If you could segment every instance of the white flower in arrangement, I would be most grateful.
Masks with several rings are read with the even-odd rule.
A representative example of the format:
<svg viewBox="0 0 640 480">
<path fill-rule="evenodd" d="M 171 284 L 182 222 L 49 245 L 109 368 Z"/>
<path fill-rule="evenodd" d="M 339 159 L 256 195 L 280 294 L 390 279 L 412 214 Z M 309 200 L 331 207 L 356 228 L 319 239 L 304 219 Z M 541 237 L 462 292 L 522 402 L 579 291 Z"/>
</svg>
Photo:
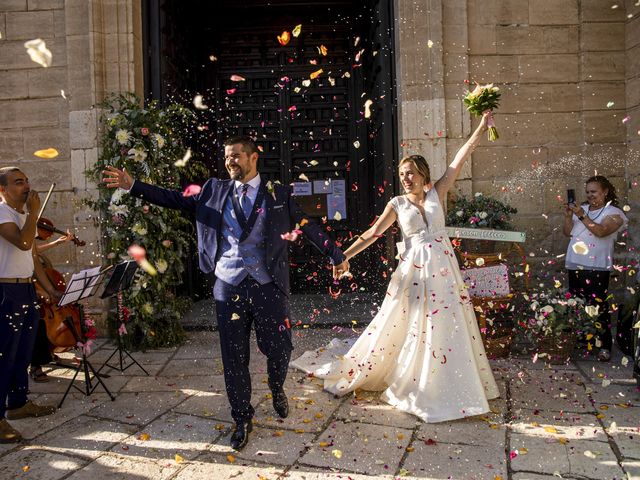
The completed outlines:
<svg viewBox="0 0 640 480">
<path fill-rule="evenodd" d="M 137 162 L 141 162 L 145 160 L 147 156 L 148 155 L 144 149 L 145 148 L 137 147 L 131 149 L 127 152 L 130 158 Z"/>
<path fill-rule="evenodd" d="M 122 205 L 113 203 L 111 203 L 108 208 L 109 212 L 113 215 L 118 215 L 126 217 L 129 213 L 128 208 L 126 205 Z"/>
<path fill-rule="evenodd" d="M 540 309 L 541 312 L 549 314 L 549 313 L 553 312 L 554 309 L 552 305 L 546 305 Z"/>
<path fill-rule="evenodd" d="M 456 212 L 456 216 L 461 217 L 464 215 L 464 211 L 463 210 L 459 210 Z"/>
<path fill-rule="evenodd" d="M 135 223 L 131 228 L 133 232 L 137 234 L 142 236 L 147 234 L 147 230 L 144 226 L 139 223 Z"/>
<path fill-rule="evenodd" d="M 164 146 L 166 141 L 162 135 L 158 134 L 154 134 L 154 139 L 159 149 L 162 149 Z"/>
<path fill-rule="evenodd" d="M 531 309 L 534 311 L 536 311 L 539 305 L 540 304 L 536 301 L 533 301 L 530 305 Z"/>
<path fill-rule="evenodd" d="M 479 215 L 478 213 L 479 218 L 484 220 L 485 219 L 486 219 L 488 215 L 487 212 L 482 211 L 484 212 L 479 212 Z"/>
<path fill-rule="evenodd" d="M 575 298 L 570 298 L 569 300 L 568 298 L 567 304 L 569 307 L 573 307 L 577 305 L 578 302 L 577 302 Z"/>
<path fill-rule="evenodd" d="M 121 188 L 115 188 L 113 192 L 110 201 L 111 204 L 119 204 L 121 201 L 123 197 L 125 190 L 119 189 Z"/>
<path fill-rule="evenodd" d="M 151 314 L 155 311 L 154 310 L 153 306 L 149 303 L 147 302 L 142 306 L 142 310 L 146 313 L 150 315 Z"/>
<path fill-rule="evenodd" d="M 119 129 L 116 133 L 115 135 L 116 139 L 120 145 L 127 145 L 130 141 L 132 137 L 131 133 L 126 130 L 122 129 Z"/>
<path fill-rule="evenodd" d="M 168 265 L 167 261 L 163 259 L 160 259 L 155 262 L 155 264 L 157 269 L 159 273 L 164 274 L 168 267 Z"/>
<path fill-rule="evenodd" d="M 477 198 L 481 197 L 483 195 L 482 192 L 477 192 L 473 195 Z"/>
</svg>

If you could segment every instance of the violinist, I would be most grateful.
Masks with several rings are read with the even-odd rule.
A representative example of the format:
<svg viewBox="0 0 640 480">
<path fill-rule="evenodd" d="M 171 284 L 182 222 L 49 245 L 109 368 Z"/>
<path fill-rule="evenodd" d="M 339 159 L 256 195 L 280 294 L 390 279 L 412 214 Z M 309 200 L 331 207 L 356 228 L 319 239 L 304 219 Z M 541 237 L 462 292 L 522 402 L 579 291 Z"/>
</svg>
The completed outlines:
<svg viewBox="0 0 640 480">
<path fill-rule="evenodd" d="M 0 171 L 0 271 L 0 443 L 13 443 L 21 440 L 21 435 L 7 420 L 11 420 L 48 415 L 55 412 L 55 407 L 38 405 L 27 399 L 28 383 L 27 368 L 31 358 L 39 318 L 35 290 L 32 279 L 34 274 L 50 299 L 59 297 L 52 283 L 47 279 L 39 262 L 34 262 L 36 226 L 40 202 L 37 192 L 30 189 L 29 182 L 24 173 L 17 167 L 2 167 Z"/>
<path fill-rule="evenodd" d="M 40 315 L 38 328 L 29 370 L 29 375 L 33 381 L 40 383 L 49 381 L 49 378 L 42 368 L 42 366 L 54 361 L 51 350 L 52 346 L 47 336 L 47 329 L 46 324 L 42 315 Z M 45 268 L 52 263 L 42 253 L 73 240 L 75 238 L 68 230 L 65 235 L 62 235 L 56 239 L 46 243 L 38 243 L 36 246 L 37 260 L 41 262 Z M 44 240 L 42 233 L 39 228 L 37 239 Z"/>
</svg>

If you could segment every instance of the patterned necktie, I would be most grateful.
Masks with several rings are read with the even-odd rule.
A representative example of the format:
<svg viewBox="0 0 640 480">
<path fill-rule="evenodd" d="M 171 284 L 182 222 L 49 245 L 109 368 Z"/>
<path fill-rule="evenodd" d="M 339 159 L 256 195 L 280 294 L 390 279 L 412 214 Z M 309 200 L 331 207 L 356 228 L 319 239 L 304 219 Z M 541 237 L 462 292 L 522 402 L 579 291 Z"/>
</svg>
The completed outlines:
<svg viewBox="0 0 640 480">
<path fill-rule="evenodd" d="M 240 188 L 241 193 L 240 194 L 240 205 L 246 219 L 248 220 L 251 213 L 251 203 L 247 193 L 249 186 L 248 184 L 243 184 Z"/>
</svg>

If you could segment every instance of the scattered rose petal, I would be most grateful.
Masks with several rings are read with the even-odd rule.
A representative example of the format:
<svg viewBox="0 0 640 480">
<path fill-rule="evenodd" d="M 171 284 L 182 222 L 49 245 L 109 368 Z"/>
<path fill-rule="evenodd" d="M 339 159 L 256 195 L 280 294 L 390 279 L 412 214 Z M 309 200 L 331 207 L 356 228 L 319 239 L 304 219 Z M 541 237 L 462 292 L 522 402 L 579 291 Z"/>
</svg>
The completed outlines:
<svg viewBox="0 0 640 480">
<path fill-rule="evenodd" d="M 623 208 L 622 208 L 624 212 L 629 212 L 631 209 L 632 208 L 628 205 L 624 205 Z"/>
<path fill-rule="evenodd" d="M 277 39 L 280 44 L 280 45 L 285 46 L 289 43 L 290 39 L 290 33 L 287 31 L 283 31 L 282 34 L 277 36 Z"/>
<path fill-rule="evenodd" d="M 207 105 L 203 104 L 203 96 L 201 95 L 196 95 L 193 99 L 193 104 L 196 109 L 201 110 L 207 110 L 209 107 Z"/>
<path fill-rule="evenodd" d="M 236 460 L 234 456 L 230 454 L 229 453 L 226 457 L 227 461 L 230 463 L 235 463 Z"/>
<path fill-rule="evenodd" d="M 226 92 L 229 96 L 230 95 L 234 94 L 237 90 L 236 88 L 230 88 L 232 89 L 227 89 Z"/>
<path fill-rule="evenodd" d="M 192 184 L 187 186 L 183 192 L 183 197 L 188 197 L 196 195 L 200 193 L 202 189 L 199 185 Z"/>
<path fill-rule="evenodd" d="M 180 463 L 184 462 L 184 458 L 180 455 L 179 454 L 175 454 L 174 459 L 176 463 Z"/>
<path fill-rule="evenodd" d="M 584 452 L 584 456 L 589 457 L 587 458 L 595 459 L 597 454 L 589 450 L 585 450 Z"/>
<path fill-rule="evenodd" d="M 625 124 L 632 118 L 630 116 L 626 116 L 622 119 L 622 123 Z"/>
<path fill-rule="evenodd" d="M 231 320 L 239 320 L 240 318 L 239 314 L 238 314 L 234 312 L 231 316 Z"/>
<path fill-rule="evenodd" d="M 572 246 L 573 252 L 579 255 L 587 255 L 589 251 L 589 249 L 587 245 L 582 241 L 578 241 Z"/>
<path fill-rule="evenodd" d="M 342 216 L 340 212 L 338 211 L 336 211 L 334 216 L 334 220 L 340 221 L 342 218 Z"/>
<path fill-rule="evenodd" d="M 360 142 L 356 140 L 356 141 L 353 142 L 353 146 L 357 149 L 360 148 Z"/>
<path fill-rule="evenodd" d="M 308 79 L 306 79 L 302 81 L 302 85 L 305 87 L 309 87 L 311 85 L 311 81 Z"/>
<path fill-rule="evenodd" d="M 481 265 L 482 267 L 485 263 L 485 262 L 484 258 L 481 257 L 476 259 L 475 264 L 480 267 Z"/>
<path fill-rule="evenodd" d="M 192 154 L 190 147 L 185 153 L 182 159 L 174 162 L 174 166 L 179 167 L 185 167 L 192 155 Z"/>
<path fill-rule="evenodd" d="M 622 366 L 626 367 L 628 365 L 629 361 L 628 357 L 624 356 L 623 358 L 622 356 L 621 362 Z"/>
<path fill-rule="evenodd" d="M 335 450 L 332 450 L 332 455 L 337 458 L 339 459 L 342 458 L 342 451 L 337 449 L 333 449 Z"/>
<path fill-rule="evenodd" d="M 320 47 L 317 47 L 319 52 L 322 56 L 327 56 L 328 50 L 326 46 L 322 45 L 318 46 Z"/>
<path fill-rule="evenodd" d="M 138 439 L 142 441 L 146 441 L 150 440 L 151 437 L 150 436 L 148 433 L 141 433 L 138 437 Z"/>
<path fill-rule="evenodd" d="M 42 39 L 38 38 L 37 39 L 31 40 L 24 43 L 24 47 L 26 48 L 31 60 L 45 68 L 51 66 L 52 62 L 52 54 L 48 48 L 46 47 L 46 43 Z"/>
<path fill-rule="evenodd" d="M 231 81 L 241 82 L 246 80 L 245 78 L 239 75 L 235 74 L 232 74 L 230 78 Z"/>
<path fill-rule="evenodd" d="M 366 99 L 364 106 L 365 110 L 364 117 L 366 118 L 370 118 L 371 116 L 371 107 L 373 103 L 373 101 L 369 99 L 367 101 Z"/>
<path fill-rule="evenodd" d="M 431 40 L 428 40 L 427 44 L 428 48 L 432 48 L 434 44 L 435 43 Z"/>
<path fill-rule="evenodd" d="M 45 159 L 52 159 L 58 156 L 59 152 L 54 148 L 50 148 L 46 149 L 40 150 L 34 152 L 34 156 Z"/>
<path fill-rule="evenodd" d="M 295 26 L 292 31 L 292 35 L 297 38 L 300 34 L 302 29 L 302 24 L 299 24 Z"/>
<path fill-rule="evenodd" d="M 298 178 L 299 178 L 304 181 L 308 182 L 309 180 L 309 178 L 304 174 L 300 174 Z"/>
<path fill-rule="evenodd" d="M 323 69 L 319 69 L 311 73 L 309 77 L 312 80 L 316 79 L 318 77 L 323 73 Z"/>
<path fill-rule="evenodd" d="M 611 101 L 609 101 L 606 105 L 607 108 L 610 108 L 614 106 L 615 104 L 615 102 Z"/>
</svg>

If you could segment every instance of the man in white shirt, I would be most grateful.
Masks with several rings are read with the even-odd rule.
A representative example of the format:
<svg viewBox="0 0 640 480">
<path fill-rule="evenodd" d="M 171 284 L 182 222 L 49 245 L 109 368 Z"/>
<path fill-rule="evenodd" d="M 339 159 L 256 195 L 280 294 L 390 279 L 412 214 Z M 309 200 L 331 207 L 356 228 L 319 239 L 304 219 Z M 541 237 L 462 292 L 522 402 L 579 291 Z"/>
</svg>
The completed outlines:
<svg viewBox="0 0 640 480">
<path fill-rule="evenodd" d="M 33 258 L 40 200 L 36 191 L 30 189 L 27 177 L 16 167 L 2 167 L 0 171 L 0 242 L 0 443 L 13 443 L 21 440 L 21 434 L 6 421 L 5 416 L 11 420 L 48 415 L 55 411 L 55 407 L 37 405 L 27 399 L 28 383 L 27 367 L 31 358 L 39 317 L 33 278 L 34 274 L 50 297 L 59 296 L 45 274 L 39 262 L 35 262 Z"/>
</svg>

